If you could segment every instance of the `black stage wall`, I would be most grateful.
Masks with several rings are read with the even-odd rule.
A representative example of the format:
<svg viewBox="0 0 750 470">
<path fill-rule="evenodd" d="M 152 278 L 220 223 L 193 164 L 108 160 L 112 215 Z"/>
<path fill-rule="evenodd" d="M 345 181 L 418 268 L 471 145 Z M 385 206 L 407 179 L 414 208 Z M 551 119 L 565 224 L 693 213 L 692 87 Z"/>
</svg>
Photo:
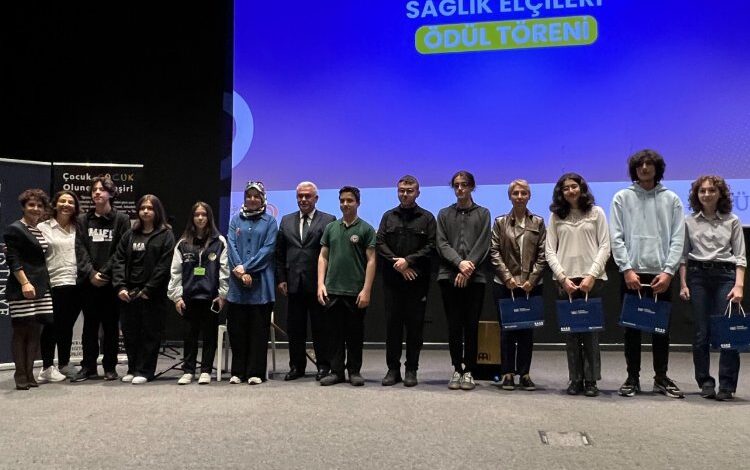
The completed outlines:
<svg viewBox="0 0 750 470">
<path fill-rule="evenodd" d="M 143 190 L 161 196 L 179 236 L 193 202 L 200 198 L 219 208 L 221 197 L 229 194 L 229 172 L 232 120 L 224 110 L 232 84 L 232 0 L 219 0 L 205 3 L 165 2 L 60 2 L 32 3 L 4 2 L 0 8 L 0 32 L 4 64 L 0 88 L 3 122 L 0 131 L 0 157 L 69 162 L 144 163 Z M 619 277 L 610 262 L 605 308 L 609 323 L 601 341 L 620 344 L 623 332 L 615 325 L 619 310 Z M 426 341 L 445 342 L 447 331 L 436 284 L 430 293 Z M 379 279 L 367 321 L 367 341 L 384 341 L 384 317 Z M 548 310 L 547 326 L 536 334 L 537 341 L 559 343 L 564 339 L 555 330 L 553 283 L 548 275 L 545 281 Z M 690 343 L 691 327 L 688 307 L 677 301 L 673 313 L 673 343 Z M 167 339 L 180 339 L 180 325 L 175 313 L 170 310 Z M 495 318 L 489 291 L 483 319 Z M 285 325 L 283 300 L 277 305 L 277 323 Z"/>
</svg>

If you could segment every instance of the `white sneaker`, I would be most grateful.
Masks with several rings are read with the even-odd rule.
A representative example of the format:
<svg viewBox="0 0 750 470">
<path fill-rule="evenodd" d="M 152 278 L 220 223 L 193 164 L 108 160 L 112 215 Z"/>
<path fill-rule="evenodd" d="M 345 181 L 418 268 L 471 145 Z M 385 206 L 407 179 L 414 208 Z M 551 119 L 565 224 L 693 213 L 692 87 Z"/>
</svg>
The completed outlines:
<svg viewBox="0 0 750 470">
<path fill-rule="evenodd" d="M 146 377 L 140 376 L 136 376 L 135 378 L 134 376 L 131 382 L 133 385 L 144 384 L 148 381 Z"/>
<path fill-rule="evenodd" d="M 248 384 L 253 385 L 257 385 L 262 383 L 262 379 L 258 377 L 252 377 L 248 379 Z"/>
<path fill-rule="evenodd" d="M 199 378 L 198 383 L 202 385 L 203 384 L 210 384 L 211 380 L 211 377 L 209 373 L 201 373 Z"/>
<path fill-rule="evenodd" d="M 193 375 L 194 374 L 186 373 L 182 375 L 178 381 L 179 386 L 180 385 L 184 385 L 192 383 Z"/>
<path fill-rule="evenodd" d="M 121 379 L 122 382 L 129 383 L 133 381 L 134 377 L 134 375 L 132 374 L 128 374 L 124 376 Z"/>
<path fill-rule="evenodd" d="M 468 372 L 464 373 L 461 379 L 460 388 L 463 390 L 473 390 L 475 387 L 475 383 L 472 375 L 471 372 Z"/>
<path fill-rule="evenodd" d="M 229 381 L 230 384 L 239 384 L 242 382 L 239 377 L 235 376 L 232 376 Z"/>
<path fill-rule="evenodd" d="M 41 370 L 36 380 L 41 383 L 52 382 L 58 382 L 63 381 L 67 378 L 57 370 L 57 369 L 54 365 L 42 370 Z"/>
</svg>

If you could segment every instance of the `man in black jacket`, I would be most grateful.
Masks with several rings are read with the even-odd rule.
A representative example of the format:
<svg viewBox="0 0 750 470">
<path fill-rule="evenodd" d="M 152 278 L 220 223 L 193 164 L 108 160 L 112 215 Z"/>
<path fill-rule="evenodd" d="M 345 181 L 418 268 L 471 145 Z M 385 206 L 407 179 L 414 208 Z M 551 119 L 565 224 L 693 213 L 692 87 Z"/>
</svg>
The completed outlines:
<svg viewBox="0 0 750 470">
<path fill-rule="evenodd" d="M 430 281 L 431 259 L 434 253 L 436 232 L 436 222 L 433 214 L 417 205 L 416 200 L 420 193 L 418 181 L 412 176 L 406 175 L 399 180 L 397 188 L 400 205 L 384 213 L 377 234 L 377 250 L 383 274 L 385 307 L 387 320 L 386 355 L 388 371 L 382 382 L 385 387 L 401 382 L 400 364 L 403 333 L 406 326 L 406 355 L 404 385 L 408 387 L 417 385 L 417 373 L 419 356 L 423 343 L 423 328 L 427 295 Z"/>
<path fill-rule="evenodd" d="M 74 383 L 97 377 L 97 360 L 99 353 L 99 329 L 101 324 L 103 331 L 102 344 L 104 376 L 105 380 L 114 380 L 118 378 L 116 370 L 119 336 L 117 297 L 111 282 L 113 257 L 121 238 L 130 228 L 130 221 L 127 214 L 117 211 L 112 205 L 112 200 L 116 193 L 116 188 L 112 180 L 107 176 L 102 175 L 91 179 L 91 194 L 94 207 L 79 217 L 80 228 L 77 232 L 76 253 L 79 274 L 82 278 L 84 326 L 82 336 L 83 358 L 80 371 L 70 380 Z"/>
<path fill-rule="evenodd" d="M 300 210 L 284 216 L 281 221 L 276 241 L 276 275 L 278 291 L 288 298 L 287 330 L 289 343 L 290 369 L 283 380 L 293 380 L 304 376 L 306 364 L 305 350 L 307 331 L 307 317 L 309 313 L 318 371 L 316 375 L 317 381 L 329 373 L 330 365 L 323 321 L 323 308 L 316 299 L 317 280 L 317 265 L 321 247 L 320 241 L 325 227 L 337 219 L 332 215 L 316 210 L 318 198 L 317 187 L 312 182 L 302 182 L 297 186 L 296 193 L 298 206 Z"/>
</svg>

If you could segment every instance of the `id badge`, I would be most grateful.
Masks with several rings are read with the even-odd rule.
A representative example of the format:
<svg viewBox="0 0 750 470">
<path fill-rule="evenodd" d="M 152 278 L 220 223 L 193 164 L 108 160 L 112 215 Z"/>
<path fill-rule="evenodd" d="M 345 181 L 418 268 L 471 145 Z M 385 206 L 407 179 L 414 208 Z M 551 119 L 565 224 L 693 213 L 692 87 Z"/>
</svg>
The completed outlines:
<svg viewBox="0 0 750 470">
<path fill-rule="evenodd" d="M 206 272 L 206 268 L 204 267 L 199 266 L 194 268 L 194 275 L 197 276 L 205 276 Z"/>
</svg>

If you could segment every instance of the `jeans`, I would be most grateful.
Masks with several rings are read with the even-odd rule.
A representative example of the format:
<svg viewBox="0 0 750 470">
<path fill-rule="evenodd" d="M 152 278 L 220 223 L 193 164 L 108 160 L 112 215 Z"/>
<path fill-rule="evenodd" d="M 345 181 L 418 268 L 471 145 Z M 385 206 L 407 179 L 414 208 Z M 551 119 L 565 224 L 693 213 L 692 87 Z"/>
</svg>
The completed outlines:
<svg viewBox="0 0 750 470">
<path fill-rule="evenodd" d="M 687 282 L 690 293 L 695 329 L 693 344 L 693 357 L 696 383 L 701 387 L 705 384 L 715 385 L 715 380 L 710 374 L 710 316 L 723 314 L 727 306 L 726 297 L 734 286 L 736 273 L 734 268 L 722 267 L 705 268 L 689 265 L 687 272 Z M 719 388 L 724 391 L 735 392 L 737 386 L 740 361 L 739 351 L 734 350 L 721 350 L 719 361 Z"/>
</svg>

